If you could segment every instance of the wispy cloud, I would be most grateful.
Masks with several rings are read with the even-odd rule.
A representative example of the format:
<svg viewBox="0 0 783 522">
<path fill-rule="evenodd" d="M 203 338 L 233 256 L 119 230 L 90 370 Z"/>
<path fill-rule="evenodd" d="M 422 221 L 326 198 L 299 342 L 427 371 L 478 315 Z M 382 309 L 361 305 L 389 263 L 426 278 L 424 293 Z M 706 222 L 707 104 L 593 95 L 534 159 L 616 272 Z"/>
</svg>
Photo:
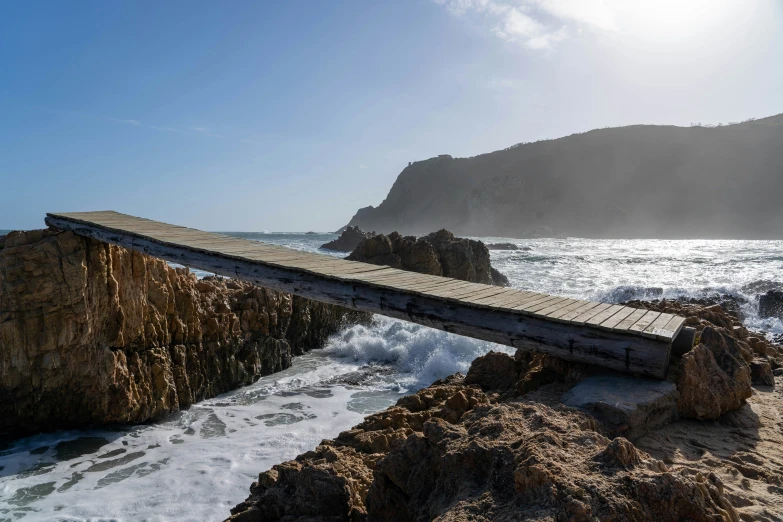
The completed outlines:
<svg viewBox="0 0 783 522">
<path fill-rule="evenodd" d="M 68 110 L 49 110 L 49 112 L 74 117 L 105 121 L 110 122 L 163 132 L 169 132 L 205 136 L 223 139 L 228 139 L 227 136 L 213 132 L 207 127 L 202 125 L 198 126 L 167 126 L 151 124 L 146 124 L 139 120 L 130 118 L 120 118 Z M 237 140 L 244 143 L 255 143 L 257 142 L 247 139 L 240 138 Z"/>
<path fill-rule="evenodd" d="M 211 132 L 210 131 L 207 127 L 201 126 L 193 126 L 189 128 L 191 129 L 191 130 L 205 135 L 208 136 L 220 138 L 225 138 L 226 136 L 218 134 Z"/>
<path fill-rule="evenodd" d="M 616 9 L 613 4 L 614 0 L 434 0 L 456 16 L 474 16 L 494 34 L 505 41 L 518 43 L 529 49 L 539 50 L 552 48 L 556 43 L 568 38 L 571 33 L 570 26 L 585 27 L 605 31 L 616 31 Z"/>
</svg>

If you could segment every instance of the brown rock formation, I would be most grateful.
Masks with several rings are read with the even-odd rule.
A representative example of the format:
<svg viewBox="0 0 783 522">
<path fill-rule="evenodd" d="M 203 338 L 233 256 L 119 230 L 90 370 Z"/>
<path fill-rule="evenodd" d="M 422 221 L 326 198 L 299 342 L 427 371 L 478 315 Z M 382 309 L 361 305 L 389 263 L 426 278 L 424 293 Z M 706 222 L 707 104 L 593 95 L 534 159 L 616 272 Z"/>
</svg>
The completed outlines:
<svg viewBox="0 0 783 522">
<path fill-rule="evenodd" d="M 729 411 L 737 409 L 752 395 L 750 366 L 743 358 L 743 353 L 739 343 L 724 331 L 708 326 L 701 332 L 701 343 L 684 355 L 681 362 L 677 387 L 680 396 L 678 402 L 678 411 L 681 416 L 695 418 L 700 420 L 715 419 Z"/>
<path fill-rule="evenodd" d="M 699 342 L 693 349 L 681 355 L 681 359 L 674 361 L 670 377 L 677 385 L 680 396 L 678 407 L 680 416 L 701 419 L 714 419 L 730 411 L 740 408 L 751 394 L 751 384 L 774 386 L 774 376 L 771 370 L 783 367 L 783 347 L 751 334 L 741 324 L 737 312 L 717 304 L 660 300 L 653 302 L 633 301 L 630 305 L 671 313 L 686 317 L 686 325 L 697 329 Z"/>
<path fill-rule="evenodd" d="M 64 232 L 41 230 L 12 233 L 0 239 L 0 434 L 17 435 L 44 430 L 107 423 L 135 423 L 155 419 L 199 401 L 252 382 L 259 377 L 289 367 L 292 356 L 320 344 L 347 319 L 359 319 L 355 313 L 231 280 L 216 278 L 198 279 L 186 269 L 175 269 L 159 259 Z"/>
<path fill-rule="evenodd" d="M 508 284 L 508 279 L 491 266 L 489 252 L 486 246 L 481 242 L 463 238 L 457 238 L 448 230 L 441 230 L 422 237 L 402 236 L 395 231 L 388 235 L 379 234 L 365 240 L 348 256 L 349 260 L 359 261 L 422 273 L 442 276 L 474 282 L 504 286 Z"/>
<path fill-rule="evenodd" d="M 321 248 L 344 252 L 351 252 L 365 239 L 373 237 L 375 234 L 371 232 L 363 232 L 359 227 L 351 226 L 347 226 L 342 232 L 339 238 L 322 245 Z"/>
<path fill-rule="evenodd" d="M 752 363 L 776 361 L 781 347 L 748 335 L 721 307 L 661 301 L 644 304 L 694 318 L 688 322 L 700 330 L 700 343 L 674 364 L 673 378 L 687 397 L 680 401 L 686 416 L 710 419 L 723 412 L 717 423 L 680 419 L 641 438 L 638 446 L 621 437 L 610 438 L 617 428 L 560 402 L 562 394 L 591 371 L 590 367 L 566 363 L 555 358 L 518 351 L 515 357 L 492 352 L 475 360 L 465 378 L 457 374 L 398 401 L 396 406 L 367 417 L 363 423 L 289 462 L 283 463 L 260 475 L 247 500 L 232 510 L 235 521 L 325 521 L 512 520 L 699 521 L 780 520 L 783 477 L 783 436 L 778 425 L 782 391 L 765 386 L 759 391 L 751 390 L 747 358 L 756 356 Z M 709 403 L 706 410 L 697 408 L 696 403 Z"/>
<path fill-rule="evenodd" d="M 291 461 L 278 465 L 261 475 L 251 489 L 251 497 L 232 510 L 234 521 L 307 521 L 530 520 L 622 520 L 701 521 L 738 520 L 736 511 L 724 495 L 722 481 L 714 474 L 692 476 L 685 472 L 672 470 L 622 438 L 611 440 L 602 434 L 602 427 L 590 416 L 557 403 L 558 386 L 544 388 L 524 398 L 498 400 L 498 394 L 488 394 L 477 386 L 467 386 L 459 373 L 398 401 L 397 405 L 367 418 L 363 423 Z M 492 365 L 511 368 L 495 359 Z"/>
</svg>

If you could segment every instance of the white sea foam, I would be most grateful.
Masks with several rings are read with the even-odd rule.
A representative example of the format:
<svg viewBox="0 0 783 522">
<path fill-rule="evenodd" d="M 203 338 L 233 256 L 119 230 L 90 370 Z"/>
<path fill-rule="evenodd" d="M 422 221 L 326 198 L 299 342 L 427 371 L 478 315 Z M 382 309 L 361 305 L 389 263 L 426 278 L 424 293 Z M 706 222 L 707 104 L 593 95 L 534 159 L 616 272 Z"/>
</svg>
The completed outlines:
<svg viewBox="0 0 783 522">
<path fill-rule="evenodd" d="M 334 336 L 326 348 L 295 359 L 293 367 L 247 387 L 198 404 L 164 422 L 115 430 L 64 431 L 21 439 L 0 454 L 0 520 L 222 520 L 230 508 L 247 496 L 248 488 L 259 472 L 309 449 L 359 422 L 363 415 L 392 404 L 399 397 L 457 371 L 465 372 L 474 358 L 492 349 L 508 351 L 512 349 L 378 316 L 371 325 L 356 325 Z M 575 239 L 512 240 L 531 247 L 531 251 L 492 251 L 493 264 L 508 276 L 515 287 L 567 296 L 619 302 L 625 299 L 729 294 L 747 299 L 742 306 L 748 327 L 783 334 L 781 320 L 758 318 L 757 296 L 780 279 L 783 269 L 782 241 L 602 241 Z M 313 251 L 335 235 L 243 234 L 248 237 Z M 504 242 L 509 238 L 484 238 L 488 242 Z"/>
<path fill-rule="evenodd" d="M 459 336 L 406 322 L 380 316 L 376 316 L 371 326 L 356 325 L 335 336 L 323 351 L 342 360 L 352 360 L 358 363 L 384 363 L 394 366 L 394 375 L 398 384 L 410 389 L 418 389 L 428 385 L 435 380 L 459 372 L 466 372 L 473 360 L 477 357 L 491 350 L 513 353 L 513 349 L 496 344 Z"/>
</svg>

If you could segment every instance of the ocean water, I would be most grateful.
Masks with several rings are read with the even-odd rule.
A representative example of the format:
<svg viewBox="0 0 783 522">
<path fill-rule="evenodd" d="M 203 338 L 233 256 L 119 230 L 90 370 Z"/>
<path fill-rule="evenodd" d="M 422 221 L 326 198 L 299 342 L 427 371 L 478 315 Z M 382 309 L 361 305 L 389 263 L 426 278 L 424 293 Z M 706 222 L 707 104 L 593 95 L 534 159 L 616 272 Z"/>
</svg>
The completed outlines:
<svg viewBox="0 0 783 522">
<path fill-rule="evenodd" d="M 466 371 L 474 358 L 492 349 L 512 352 L 508 348 L 378 316 L 371 325 L 350 327 L 331 338 L 326 348 L 296 358 L 292 367 L 241 389 L 201 403 L 158 423 L 98 430 L 64 431 L 25 438 L 0 451 L 0 521 L 77 520 L 223 520 L 232 506 L 245 498 L 258 473 L 309 449 L 360 422 L 363 416 L 392 404 L 396 399 L 457 371 Z M 783 283 L 783 241 L 680 241 L 480 238 L 486 242 L 513 242 L 530 250 L 492 251 L 492 264 L 509 277 L 514 287 L 567 296 L 617 302 L 628 299 L 728 294 L 742 298 L 746 326 L 772 335 L 783 334 L 783 323 L 757 317 L 757 295 Z M 238 236 L 336 256 L 345 255 L 319 250 L 319 245 L 336 237 L 331 234 L 242 233 Z"/>
</svg>

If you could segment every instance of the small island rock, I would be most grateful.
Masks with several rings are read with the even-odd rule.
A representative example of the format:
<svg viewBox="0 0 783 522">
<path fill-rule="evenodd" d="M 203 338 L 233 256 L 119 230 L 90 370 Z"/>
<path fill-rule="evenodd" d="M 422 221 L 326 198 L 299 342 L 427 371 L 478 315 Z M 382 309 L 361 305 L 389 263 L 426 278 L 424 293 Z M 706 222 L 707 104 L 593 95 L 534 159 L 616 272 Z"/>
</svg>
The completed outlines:
<svg viewBox="0 0 783 522">
<path fill-rule="evenodd" d="M 443 276 L 472 282 L 504 286 L 508 285 L 508 279 L 490 265 L 489 251 L 482 242 L 463 238 L 458 238 L 452 233 L 444 229 L 419 238 L 412 236 L 403 236 L 396 232 L 387 235 L 379 234 L 365 240 L 349 255 L 347 259 L 380 265 L 427 274 Z"/>
<path fill-rule="evenodd" d="M 358 226 L 347 226 L 342 232 L 339 238 L 321 245 L 321 248 L 344 252 L 351 252 L 365 239 L 373 237 L 375 234 L 371 232 L 363 232 Z"/>
</svg>

